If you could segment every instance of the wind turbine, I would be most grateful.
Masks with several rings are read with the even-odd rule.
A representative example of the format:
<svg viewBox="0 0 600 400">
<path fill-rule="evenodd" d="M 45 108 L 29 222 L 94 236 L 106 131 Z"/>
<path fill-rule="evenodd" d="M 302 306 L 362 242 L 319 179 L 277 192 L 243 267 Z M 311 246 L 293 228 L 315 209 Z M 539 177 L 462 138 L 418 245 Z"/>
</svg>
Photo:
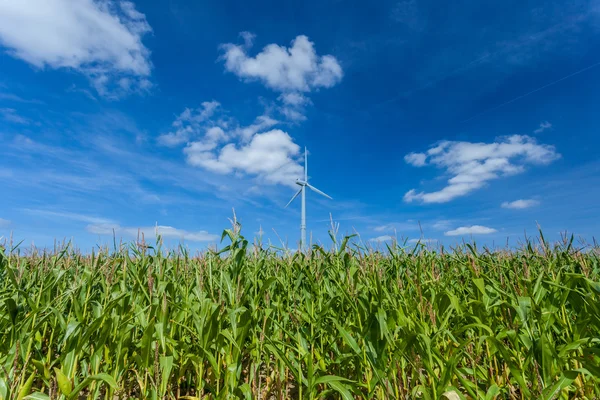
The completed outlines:
<svg viewBox="0 0 600 400">
<path fill-rule="evenodd" d="M 307 151 L 305 146 L 305 150 L 304 154 L 305 156 L 304 171 L 304 180 L 297 179 L 295 183 L 301 187 L 290 200 L 285 207 L 286 209 L 301 193 L 301 226 L 300 224 L 301 235 L 300 250 L 304 247 L 306 243 L 306 189 L 307 187 L 313 191 L 327 198 L 332 199 L 331 197 L 308 183 L 307 162 Z"/>
</svg>

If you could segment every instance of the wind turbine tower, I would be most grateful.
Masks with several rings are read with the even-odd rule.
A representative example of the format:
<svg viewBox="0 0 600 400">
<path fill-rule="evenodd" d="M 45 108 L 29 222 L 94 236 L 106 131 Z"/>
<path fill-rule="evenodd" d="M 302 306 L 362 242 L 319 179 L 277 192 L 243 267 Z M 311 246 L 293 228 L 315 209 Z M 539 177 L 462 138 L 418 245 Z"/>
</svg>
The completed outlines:
<svg viewBox="0 0 600 400">
<path fill-rule="evenodd" d="M 306 244 L 306 187 L 317 193 L 327 198 L 332 199 L 331 197 L 308 183 L 307 162 L 307 152 L 306 147 L 304 153 L 305 157 L 304 170 L 304 180 L 297 179 L 295 183 L 301 187 L 290 200 L 285 207 L 286 209 L 301 193 L 301 226 L 300 224 L 301 236 L 300 249 L 302 250 Z"/>
</svg>

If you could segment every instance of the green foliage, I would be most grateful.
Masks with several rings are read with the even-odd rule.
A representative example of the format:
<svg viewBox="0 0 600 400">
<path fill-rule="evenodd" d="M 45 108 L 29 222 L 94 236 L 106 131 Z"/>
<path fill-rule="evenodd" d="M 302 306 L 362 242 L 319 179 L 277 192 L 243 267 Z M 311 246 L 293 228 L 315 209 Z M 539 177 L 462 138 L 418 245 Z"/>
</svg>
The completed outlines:
<svg viewBox="0 0 600 400">
<path fill-rule="evenodd" d="M 553 248 L 542 239 L 540 248 L 528 243 L 518 251 L 480 251 L 471 243 L 448 252 L 417 247 L 389 246 L 386 254 L 357 247 L 348 236 L 332 252 L 316 246 L 307 254 L 282 255 L 276 251 L 250 247 L 236 226 L 222 234 L 228 245 L 221 251 L 191 257 L 183 248 L 165 254 L 158 246 L 135 245 L 84 256 L 68 248 L 58 252 L 25 255 L 0 248 L 0 399 L 127 399 L 131 398 L 242 399 L 300 398 L 311 399 L 395 398 L 400 399 L 600 399 L 600 258 L 597 248 L 577 252 L 571 241 Z"/>
</svg>

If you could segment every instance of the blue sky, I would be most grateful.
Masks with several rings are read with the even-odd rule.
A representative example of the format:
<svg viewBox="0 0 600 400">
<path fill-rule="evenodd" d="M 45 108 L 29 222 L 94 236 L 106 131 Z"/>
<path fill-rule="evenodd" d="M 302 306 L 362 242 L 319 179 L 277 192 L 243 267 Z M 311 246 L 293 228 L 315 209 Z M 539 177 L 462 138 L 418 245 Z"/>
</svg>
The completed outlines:
<svg viewBox="0 0 600 400">
<path fill-rule="evenodd" d="M 295 191 L 294 180 L 302 175 L 303 146 L 308 147 L 310 182 L 333 197 L 333 201 L 308 192 L 308 229 L 313 241 L 328 244 L 329 215 L 339 224 L 339 235 L 358 232 L 363 241 L 376 245 L 392 236 L 417 240 L 421 238 L 448 245 L 472 238 L 484 244 L 517 244 L 524 234 L 535 235 L 538 223 L 551 240 L 565 230 L 589 241 L 596 235 L 600 220 L 599 100 L 600 84 L 600 1 L 569 1 L 438 2 L 413 0 L 378 2 L 309 1 L 215 2 L 167 1 L 11 0 L 0 2 L 0 235 L 44 247 L 66 238 L 84 249 L 112 242 L 112 233 L 131 241 L 140 230 L 152 238 L 157 225 L 169 246 L 183 240 L 191 249 L 200 249 L 217 242 L 234 209 L 247 237 L 263 234 L 263 241 L 295 247 L 299 237 L 300 203 L 283 208 Z"/>
</svg>

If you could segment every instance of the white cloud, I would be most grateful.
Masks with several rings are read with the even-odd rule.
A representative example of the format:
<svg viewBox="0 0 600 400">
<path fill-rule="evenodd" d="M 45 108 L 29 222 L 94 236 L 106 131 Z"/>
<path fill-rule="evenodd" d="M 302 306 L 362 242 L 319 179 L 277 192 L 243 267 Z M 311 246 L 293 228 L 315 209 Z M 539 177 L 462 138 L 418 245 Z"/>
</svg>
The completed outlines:
<svg viewBox="0 0 600 400">
<path fill-rule="evenodd" d="M 412 239 L 408 240 L 408 243 L 416 244 L 417 243 L 421 243 L 426 244 L 431 243 L 435 243 L 439 240 L 435 239 L 422 238 L 418 239 Z"/>
<path fill-rule="evenodd" d="M 9 108 L 0 108 L 0 114 L 6 121 L 18 124 L 27 125 L 31 122 L 27 119 L 19 115 L 15 109 Z"/>
<path fill-rule="evenodd" d="M 390 231 L 394 229 L 394 226 L 390 224 L 386 225 L 383 225 L 374 227 L 373 230 L 376 232 L 381 232 Z"/>
<path fill-rule="evenodd" d="M 427 155 L 422 153 L 408 153 L 404 158 L 405 162 L 406 162 L 411 165 L 418 167 L 424 166 L 426 165 Z"/>
<path fill-rule="evenodd" d="M 284 93 L 279 96 L 279 98 L 285 105 L 294 106 L 302 106 L 307 104 L 311 104 L 311 100 L 304 95 L 304 94 L 296 92 L 290 92 L 288 93 Z"/>
<path fill-rule="evenodd" d="M 98 217 L 75 213 L 69 212 L 55 211 L 39 209 L 22 209 L 22 211 L 26 213 L 31 215 L 35 215 L 48 218 L 61 219 L 68 219 L 87 223 L 100 225 L 105 224 L 112 224 L 113 222 L 108 219 Z"/>
<path fill-rule="evenodd" d="M 272 128 L 280 122 L 267 115 L 260 115 L 251 125 L 241 126 L 234 118 L 225 118 L 218 102 L 204 102 L 202 107 L 196 110 L 186 109 L 173 123 L 174 131 L 157 138 L 160 144 L 172 147 L 187 143 L 183 150 L 188 164 L 205 169 L 218 174 L 230 174 L 255 176 L 264 183 L 294 185 L 295 179 L 301 177 L 303 169 L 296 160 L 300 152 L 300 148 L 287 133 L 279 129 Z"/>
<path fill-rule="evenodd" d="M 247 48 L 251 48 L 253 44 L 254 40 L 256 36 L 254 33 L 246 31 L 242 31 L 244 32 L 240 32 L 240 36 L 243 38 L 244 42 L 244 46 Z"/>
<path fill-rule="evenodd" d="M 382 235 L 384 236 L 381 236 L 369 239 L 369 242 L 375 242 L 380 243 L 389 241 L 393 241 L 395 239 L 391 236 L 387 235 Z"/>
<path fill-rule="evenodd" d="M 436 230 L 442 230 L 449 229 L 451 225 L 452 221 L 448 220 L 438 220 L 432 224 L 432 228 Z"/>
<path fill-rule="evenodd" d="M 116 222 L 110 219 L 69 212 L 57 211 L 38 209 L 21 209 L 26 213 L 43 217 L 57 219 L 61 220 L 66 219 L 87 223 L 86 230 L 91 233 L 101 235 L 112 235 L 114 230 L 116 234 L 136 237 L 139 232 L 144 233 L 145 238 L 154 237 L 158 231 L 164 238 L 170 238 L 181 239 L 200 242 L 218 240 L 219 236 L 203 231 L 188 231 L 168 226 L 140 227 L 122 227 Z"/>
<path fill-rule="evenodd" d="M 112 235 L 114 233 L 118 235 L 124 235 L 134 237 L 143 234 L 146 239 L 155 237 L 157 233 L 161 235 L 164 238 L 178 239 L 197 242 L 215 241 L 219 239 L 218 235 L 211 234 L 206 231 L 187 231 L 169 226 L 139 227 L 123 227 L 113 224 L 91 224 L 86 227 L 86 230 L 91 233 L 101 235 Z"/>
<path fill-rule="evenodd" d="M 407 220 L 407 221 L 395 223 L 386 224 L 374 227 L 372 231 L 379 232 L 384 232 L 407 231 L 413 231 L 419 229 L 419 222 L 412 220 Z"/>
<path fill-rule="evenodd" d="M 186 108 L 176 119 L 172 124 L 174 131 L 159 136 L 157 140 L 159 144 L 169 147 L 174 147 L 186 143 L 195 136 L 199 136 L 202 132 L 214 127 L 205 124 L 215 113 L 220 106 L 219 102 L 213 100 L 201 103 L 201 107 L 194 109 Z"/>
<path fill-rule="evenodd" d="M 534 129 L 534 133 L 537 134 L 541 133 L 546 130 L 552 128 L 552 124 L 551 123 L 547 121 L 543 121 L 540 125 L 535 131 Z"/>
<path fill-rule="evenodd" d="M 446 187 L 438 191 L 429 193 L 417 192 L 414 188 L 404 195 L 405 202 L 419 201 L 426 203 L 444 203 L 468 194 L 473 191 L 482 188 L 489 181 L 504 176 L 514 175 L 524 172 L 527 165 L 547 165 L 560 157 L 554 146 L 538 144 L 534 138 L 528 136 L 515 135 L 503 138 L 491 143 L 477 143 L 453 141 L 443 141 L 432 147 L 425 153 L 409 153 L 404 160 L 413 165 L 432 165 L 443 169 L 451 176 Z"/>
<path fill-rule="evenodd" d="M 299 92 L 287 92 L 289 93 L 284 93 L 279 96 L 278 100 L 280 100 L 282 104 L 279 108 L 279 112 L 284 116 L 286 120 L 293 122 L 300 122 L 306 120 L 306 116 L 304 115 L 306 111 L 306 106 L 313 104 L 310 99 L 303 94 Z"/>
<path fill-rule="evenodd" d="M 222 58 L 225 62 L 225 69 L 243 79 L 249 81 L 260 81 L 267 87 L 283 94 L 278 98 L 282 105 L 277 109 L 285 119 L 292 122 L 299 122 L 305 120 L 305 107 L 313 103 L 303 93 L 322 88 L 330 88 L 340 82 L 343 76 L 343 71 L 336 58 L 331 55 L 320 56 L 316 53 L 313 42 L 303 35 L 297 36 L 291 43 L 291 47 L 280 46 L 276 44 L 269 44 L 260 52 L 254 56 L 249 56 L 248 51 L 252 46 L 255 35 L 243 31 L 240 35 L 244 38 L 244 45 L 238 45 L 230 43 L 222 45 L 224 52 Z"/>
<path fill-rule="evenodd" d="M 249 140 L 257 133 L 263 131 L 272 127 L 280 122 L 266 115 L 262 115 L 257 117 L 254 123 L 248 126 L 235 128 L 233 132 L 234 136 L 238 136 L 245 141 Z"/>
<path fill-rule="evenodd" d="M 204 168 L 219 174 L 228 174 L 236 172 L 256 176 L 267 183 L 292 185 L 295 179 L 302 176 L 303 168 L 294 160 L 300 154 L 300 147 L 294 143 L 288 134 L 278 129 L 274 129 L 267 132 L 255 134 L 248 144 L 237 145 L 232 142 L 215 151 L 206 148 L 205 142 L 192 142 L 183 150 L 187 157 L 187 162 L 191 165 Z"/>
<path fill-rule="evenodd" d="M 8 228 L 6 227 L 10 226 L 11 222 L 12 221 L 0 218 L 0 228 Z"/>
<path fill-rule="evenodd" d="M 271 89 L 282 92 L 297 91 L 307 92 L 320 87 L 332 87 L 342 79 L 343 74 L 342 69 L 334 56 L 328 55 L 321 56 L 317 55 L 312 42 L 305 35 L 299 35 L 292 41 L 290 49 L 273 43 L 268 45 L 254 57 L 248 55 L 245 48 L 252 44 L 252 40 L 246 40 L 246 47 L 230 43 L 222 45 L 224 52 L 222 57 L 225 61 L 225 69 L 243 79 L 259 80 Z"/>
<path fill-rule="evenodd" d="M 300 109 L 295 107 L 288 106 L 284 106 L 279 109 L 279 110 L 286 120 L 293 122 L 299 122 L 303 121 L 307 119 L 305 115 L 304 114 L 304 109 Z"/>
<path fill-rule="evenodd" d="M 77 71 L 86 75 L 101 95 L 113 97 L 137 90 L 148 90 L 151 84 L 148 78 L 151 73 L 150 51 L 142 44 L 142 37 L 152 31 L 144 15 L 136 10 L 134 4 L 128 1 L 104 0 L 2 0 L 0 4 L 0 43 L 7 48 L 9 54 L 41 69 L 48 67 L 55 69 L 64 68 Z"/>
<path fill-rule="evenodd" d="M 489 234 L 497 232 L 497 230 L 492 228 L 487 227 L 478 225 L 474 225 L 469 227 L 465 226 L 461 227 L 443 233 L 447 236 L 475 235 L 480 235 Z"/>
<path fill-rule="evenodd" d="M 12 93 L 6 93 L 0 92 L 0 99 L 3 100 L 11 101 L 16 102 L 34 104 L 43 104 L 43 102 L 39 100 L 35 99 L 25 99 Z"/>
<path fill-rule="evenodd" d="M 533 207 L 539 205 L 539 201 L 532 199 L 521 199 L 510 202 L 503 202 L 501 205 L 502 208 L 513 209 L 523 209 Z"/>
</svg>

